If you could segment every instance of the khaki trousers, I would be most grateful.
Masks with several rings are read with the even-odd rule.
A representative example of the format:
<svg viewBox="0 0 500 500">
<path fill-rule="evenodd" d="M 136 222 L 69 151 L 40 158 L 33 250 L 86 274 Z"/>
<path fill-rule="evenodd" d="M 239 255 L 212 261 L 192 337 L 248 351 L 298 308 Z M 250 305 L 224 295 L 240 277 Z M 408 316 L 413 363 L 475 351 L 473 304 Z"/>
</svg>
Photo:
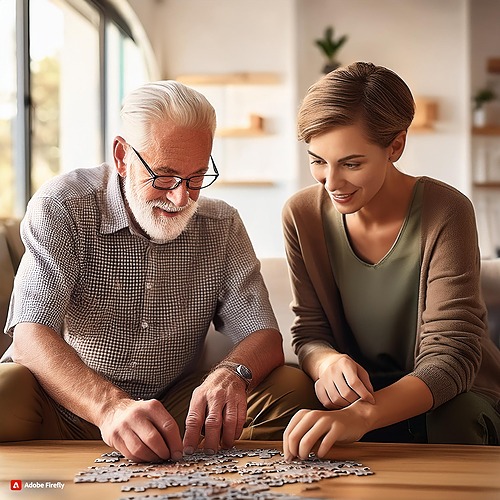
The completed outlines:
<svg viewBox="0 0 500 500">
<path fill-rule="evenodd" d="M 0 363 L 0 442 L 47 439 L 56 440 L 86 439 L 97 440 L 101 438 L 100 430 L 94 425 L 77 417 L 73 421 L 64 417 L 55 402 L 47 395 L 31 372 L 23 366 L 15 363 Z M 282 440 L 283 431 L 291 418 L 301 408 L 322 408 L 314 393 L 314 387 L 310 378 L 299 369 L 289 366 L 283 366 L 276 369 L 256 388 L 248 396 L 247 420 L 240 439 L 265 440 Z M 165 407 L 176 420 L 182 435 L 192 392 L 199 384 L 205 373 L 193 373 L 160 398 Z"/>
</svg>

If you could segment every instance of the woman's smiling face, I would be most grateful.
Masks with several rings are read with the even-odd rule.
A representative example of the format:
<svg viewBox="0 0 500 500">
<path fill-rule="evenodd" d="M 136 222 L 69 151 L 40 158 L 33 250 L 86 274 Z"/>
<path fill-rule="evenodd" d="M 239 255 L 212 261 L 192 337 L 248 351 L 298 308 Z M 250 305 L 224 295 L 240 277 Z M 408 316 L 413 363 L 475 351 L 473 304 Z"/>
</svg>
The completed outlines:
<svg viewBox="0 0 500 500">
<path fill-rule="evenodd" d="M 393 166 L 390 157 L 391 146 L 384 148 L 367 140 L 361 125 L 351 125 L 333 128 L 322 134 L 311 138 L 308 150 L 311 172 L 313 176 L 319 183 L 323 184 L 337 210 L 344 214 L 354 213 L 367 206 L 373 200 L 384 184 L 388 169 Z"/>
</svg>

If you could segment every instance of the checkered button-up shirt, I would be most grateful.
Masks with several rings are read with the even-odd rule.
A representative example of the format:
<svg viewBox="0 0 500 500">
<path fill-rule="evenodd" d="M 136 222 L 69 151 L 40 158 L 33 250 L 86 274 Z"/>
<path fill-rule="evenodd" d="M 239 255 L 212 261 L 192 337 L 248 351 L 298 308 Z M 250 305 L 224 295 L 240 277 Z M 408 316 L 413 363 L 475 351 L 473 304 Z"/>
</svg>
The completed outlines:
<svg viewBox="0 0 500 500">
<path fill-rule="evenodd" d="M 179 238 L 163 244 L 157 244 L 131 231 L 116 171 L 106 164 L 90 169 L 79 169 L 55 178 L 40 189 L 30 202 L 21 228 L 26 251 L 17 274 L 6 329 L 10 333 L 19 322 L 41 323 L 60 333 L 87 365 L 136 398 L 150 398 L 194 365 L 202 349 L 210 321 L 236 344 L 257 329 L 278 328 L 259 269 L 259 264 L 238 212 L 223 201 L 200 197 L 198 211 Z"/>
</svg>

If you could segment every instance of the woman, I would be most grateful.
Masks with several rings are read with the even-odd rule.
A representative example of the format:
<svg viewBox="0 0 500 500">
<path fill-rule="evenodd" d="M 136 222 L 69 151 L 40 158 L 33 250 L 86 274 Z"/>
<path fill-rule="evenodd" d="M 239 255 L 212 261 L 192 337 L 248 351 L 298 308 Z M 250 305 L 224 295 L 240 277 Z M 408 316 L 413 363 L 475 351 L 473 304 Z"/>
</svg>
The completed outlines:
<svg viewBox="0 0 500 500">
<path fill-rule="evenodd" d="M 360 61 L 327 74 L 309 89 L 298 113 L 299 138 L 307 144 L 311 173 L 318 183 L 297 193 L 286 203 L 283 213 L 284 233 L 294 299 L 293 343 L 302 368 L 315 382 L 316 395 L 326 410 L 300 410 L 291 420 L 284 434 L 284 456 L 305 458 L 316 444 L 321 457 L 336 443 L 354 442 L 364 437 L 372 440 L 447 443 L 498 444 L 500 433 L 500 352 L 488 336 L 485 309 L 479 285 L 480 261 L 474 212 L 470 201 L 454 188 L 431 178 L 409 176 L 393 165 L 401 157 L 414 113 L 414 102 L 408 86 L 391 70 Z"/>
</svg>

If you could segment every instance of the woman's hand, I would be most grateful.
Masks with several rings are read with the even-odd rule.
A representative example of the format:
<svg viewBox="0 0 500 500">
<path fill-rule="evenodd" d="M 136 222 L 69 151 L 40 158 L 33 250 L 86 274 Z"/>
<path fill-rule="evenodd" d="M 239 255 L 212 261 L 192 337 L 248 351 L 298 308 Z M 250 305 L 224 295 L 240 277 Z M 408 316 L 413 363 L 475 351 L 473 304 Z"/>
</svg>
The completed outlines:
<svg viewBox="0 0 500 500">
<path fill-rule="evenodd" d="M 351 443 L 357 441 L 370 430 L 367 421 L 362 412 L 357 411 L 353 406 L 337 411 L 311 410 L 299 410 L 290 421 L 284 433 L 283 440 L 283 448 L 285 460 L 290 461 L 297 457 L 301 459 L 306 459 L 314 447 L 319 446 L 316 453 L 318 457 L 323 458 L 335 443 Z"/>
<path fill-rule="evenodd" d="M 366 401 L 372 404 L 375 402 L 373 394 L 373 388 L 368 374 L 365 369 L 348 356 L 344 354 L 333 353 L 322 360 L 319 366 L 318 372 L 319 376 L 315 383 L 315 391 L 318 398 L 325 408 L 332 409 L 339 409 L 347 407 L 359 399 Z"/>
</svg>

